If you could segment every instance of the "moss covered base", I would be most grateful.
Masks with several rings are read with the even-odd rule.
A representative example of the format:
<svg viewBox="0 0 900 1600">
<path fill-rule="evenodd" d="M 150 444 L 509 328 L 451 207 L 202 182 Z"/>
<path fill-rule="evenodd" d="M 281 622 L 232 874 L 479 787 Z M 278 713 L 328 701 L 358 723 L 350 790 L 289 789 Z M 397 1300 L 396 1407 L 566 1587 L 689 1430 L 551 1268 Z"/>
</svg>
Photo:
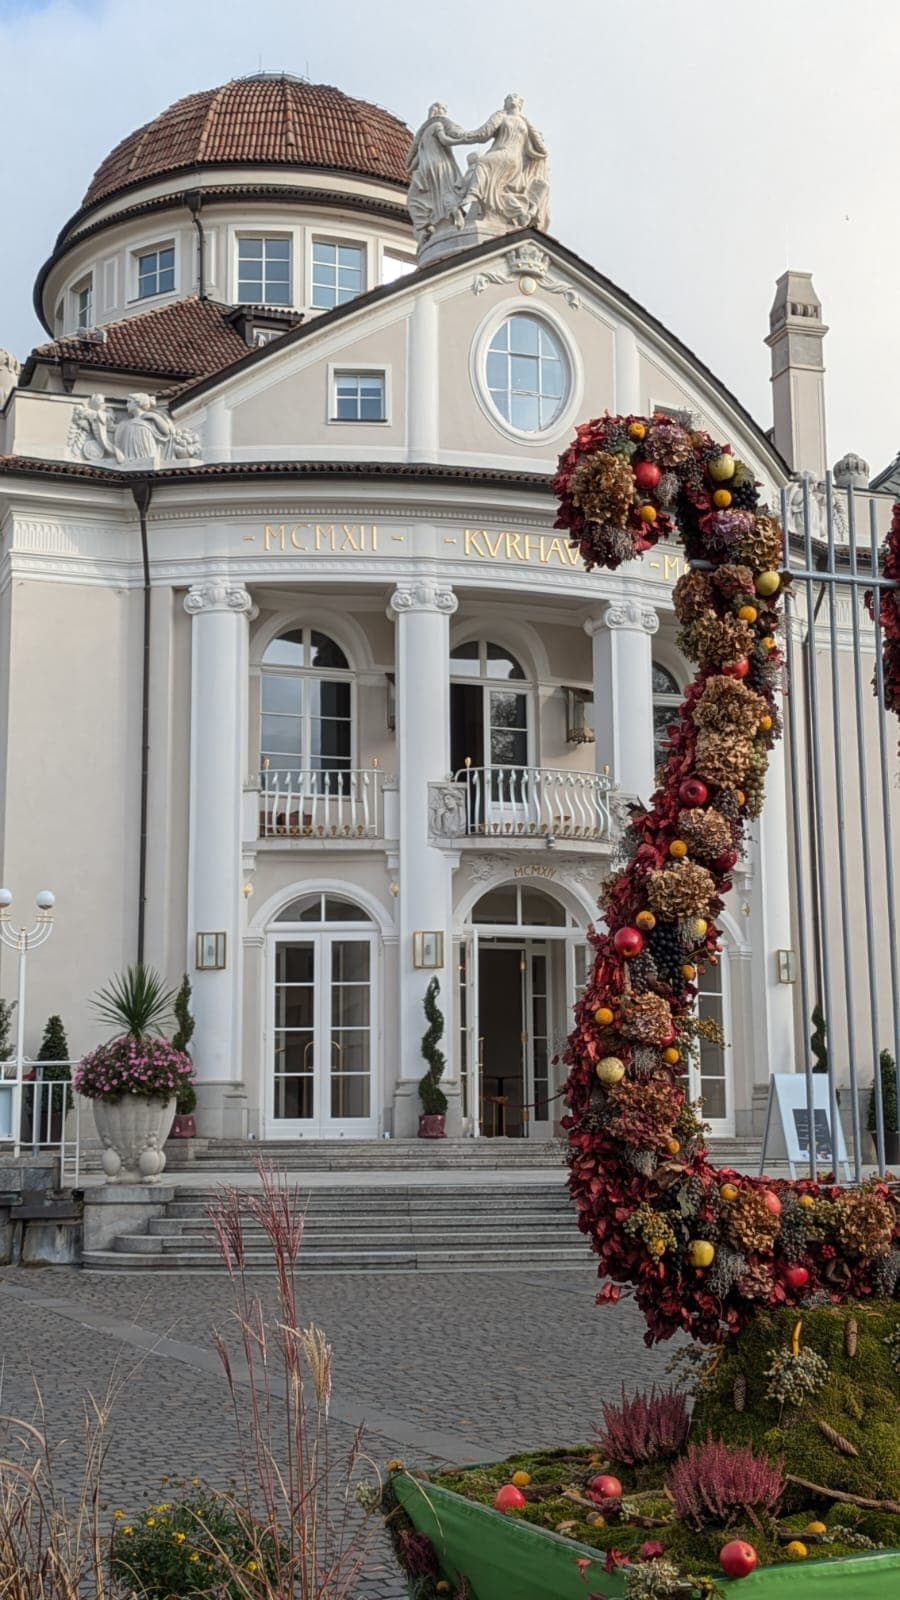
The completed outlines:
<svg viewBox="0 0 900 1600">
<path fill-rule="evenodd" d="M 711 1359 L 716 1363 L 698 1392 L 692 1424 L 692 1438 L 704 1438 L 708 1432 L 731 1443 L 750 1443 L 774 1457 L 783 1456 L 787 1474 L 835 1490 L 877 1500 L 900 1499 L 900 1302 L 862 1302 L 846 1306 L 813 1308 L 800 1317 L 792 1311 L 763 1312 Z M 821 1385 L 812 1393 L 797 1392 L 795 1399 L 778 1400 L 772 1393 L 780 1381 L 770 1375 L 772 1367 L 792 1351 L 792 1340 L 800 1353 L 811 1352 L 825 1363 Z M 790 1488 L 788 1503 L 809 1502 L 809 1492 L 795 1485 Z M 789 1361 L 780 1386 L 793 1388 Z"/>
</svg>

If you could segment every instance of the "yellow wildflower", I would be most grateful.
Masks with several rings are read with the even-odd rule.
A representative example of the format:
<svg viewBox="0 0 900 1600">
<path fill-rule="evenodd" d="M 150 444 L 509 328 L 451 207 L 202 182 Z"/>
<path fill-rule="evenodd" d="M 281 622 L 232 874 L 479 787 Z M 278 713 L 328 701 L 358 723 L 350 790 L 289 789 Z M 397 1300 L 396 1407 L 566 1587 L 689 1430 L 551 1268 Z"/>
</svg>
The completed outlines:
<svg viewBox="0 0 900 1600">
<path fill-rule="evenodd" d="M 247 1570 L 250 1572 L 255 1572 L 259 1570 L 258 1563 L 254 1560 L 251 1559 L 247 1564 Z"/>
<path fill-rule="evenodd" d="M 199 1486 L 200 1482 L 199 1478 L 195 1477 L 191 1479 L 192 1486 Z"/>
<path fill-rule="evenodd" d="M 121 1520 L 125 1518 L 125 1513 L 120 1509 L 116 1509 L 113 1514 L 116 1520 Z"/>
<path fill-rule="evenodd" d="M 180 1545 L 184 1543 L 186 1539 L 186 1535 L 183 1532 L 177 1531 L 172 1536 L 174 1544 Z"/>
<path fill-rule="evenodd" d="M 200 1558 L 199 1554 L 195 1551 L 190 1554 L 189 1559 L 189 1563 L 195 1563 L 199 1562 Z"/>
<path fill-rule="evenodd" d="M 123 1535 L 129 1536 L 133 1534 L 133 1527 L 130 1525 L 126 1525 L 121 1531 Z"/>
<path fill-rule="evenodd" d="M 156 1521 L 155 1517 L 148 1517 L 145 1524 L 147 1527 L 151 1527 L 155 1526 Z"/>
</svg>

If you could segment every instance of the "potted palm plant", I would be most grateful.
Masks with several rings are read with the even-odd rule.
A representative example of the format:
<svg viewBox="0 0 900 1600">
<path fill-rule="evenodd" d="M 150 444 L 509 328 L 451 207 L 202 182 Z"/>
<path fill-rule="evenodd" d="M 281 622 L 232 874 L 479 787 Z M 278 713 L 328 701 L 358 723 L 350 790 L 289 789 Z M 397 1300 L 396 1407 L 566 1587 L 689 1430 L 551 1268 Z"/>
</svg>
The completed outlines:
<svg viewBox="0 0 900 1600">
<path fill-rule="evenodd" d="M 119 1028 L 114 1037 L 81 1059 L 74 1078 L 76 1092 L 92 1100 L 96 1127 L 104 1147 L 102 1166 L 108 1180 L 129 1183 L 158 1182 L 166 1163 L 163 1147 L 174 1118 L 178 1093 L 193 1074 L 190 1057 L 163 1037 L 163 1027 L 172 1015 L 174 995 L 155 970 L 140 963 L 128 968 L 97 995 L 93 1006 L 101 1018 Z"/>
<path fill-rule="evenodd" d="M 190 1005 L 192 991 L 189 976 L 185 974 L 174 1002 L 173 1010 L 179 1026 L 172 1039 L 172 1047 L 186 1054 L 195 1029 L 195 1020 L 191 1012 Z M 176 1112 L 169 1137 L 187 1139 L 196 1137 L 196 1127 L 194 1113 L 197 1103 L 197 1097 L 192 1080 L 186 1080 L 179 1089 L 176 1100 Z"/>
<path fill-rule="evenodd" d="M 900 1123 L 898 1111 L 897 1080 L 895 1062 L 891 1053 L 886 1049 L 881 1051 L 879 1059 L 879 1070 L 881 1082 L 884 1129 L 885 1157 L 886 1163 L 893 1167 L 900 1165 Z M 874 1080 L 870 1091 L 867 1122 L 874 1144 L 876 1125 L 876 1103 Z"/>
<path fill-rule="evenodd" d="M 438 1047 L 444 1031 L 444 1016 L 436 1004 L 440 988 L 437 977 L 433 977 L 428 986 L 424 1000 L 424 1010 L 429 1025 L 422 1039 L 422 1054 L 428 1067 L 419 1084 L 419 1094 L 423 1109 L 419 1119 L 418 1134 L 420 1138 L 440 1139 L 446 1137 L 445 1122 L 448 1101 L 439 1083 L 445 1067 L 445 1057 Z"/>
</svg>

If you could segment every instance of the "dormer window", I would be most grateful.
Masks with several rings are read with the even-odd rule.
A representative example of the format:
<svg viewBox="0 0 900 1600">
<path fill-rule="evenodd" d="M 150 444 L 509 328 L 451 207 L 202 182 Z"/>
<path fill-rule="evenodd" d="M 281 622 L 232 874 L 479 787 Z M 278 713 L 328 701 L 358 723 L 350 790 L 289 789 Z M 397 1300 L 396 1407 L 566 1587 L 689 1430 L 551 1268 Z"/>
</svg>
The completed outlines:
<svg viewBox="0 0 900 1600">
<path fill-rule="evenodd" d="M 291 242 L 288 237 L 243 237 L 238 240 L 238 300 L 243 304 L 291 305 L 292 301 L 291 288 Z"/>
<path fill-rule="evenodd" d="M 175 255 L 174 244 L 156 246 L 153 250 L 137 254 L 137 278 L 138 298 L 145 298 L 175 291 Z"/>
<path fill-rule="evenodd" d="M 329 309 L 352 300 L 365 289 L 365 247 L 315 239 L 312 246 L 312 286 L 311 303 L 316 308 Z"/>
<path fill-rule="evenodd" d="M 92 275 L 88 276 L 76 284 L 71 291 L 74 311 L 75 326 L 77 331 L 85 331 L 93 325 L 93 286 Z"/>
</svg>

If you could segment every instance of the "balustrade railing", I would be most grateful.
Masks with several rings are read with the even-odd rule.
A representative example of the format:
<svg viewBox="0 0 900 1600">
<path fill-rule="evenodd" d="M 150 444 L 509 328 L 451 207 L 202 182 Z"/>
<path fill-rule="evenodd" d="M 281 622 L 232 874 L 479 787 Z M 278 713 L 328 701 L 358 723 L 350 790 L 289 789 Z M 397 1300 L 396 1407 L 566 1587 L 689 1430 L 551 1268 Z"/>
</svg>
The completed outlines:
<svg viewBox="0 0 900 1600">
<path fill-rule="evenodd" d="M 24 1061 L 21 1078 L 17 1074 L 17 1064 L 13 1059 L 0 1063 L 0 1150 L 7 1149 L 17 1156 L 23 1151 L 30 1151 L 35 1155 L 58 1150 L 60 1157 L 60 1185 L 65 1188 L 67 1180 L 77 1187 L 79 1181 L 81 1160 L 80 1101 L 74 1093 L 71 1078 L 78 1061 L 46 1063 Z M 45 1077 L 44 1072 L 68 1072 L 68 1078 Z"/>
<path fill-rule="evenodd" d="M 472 835 L 535 836 L 559 839 L 599 840 L 609 837 L 611 823 L 609 801 L 612 779 L 605 775 L 561 769 L 510 766 L 470 767 L 456 772 L 454 781 L 466 785 L 466 833 Z"/>
<path fill-rule="evenodd" d="M 379 769 L 276 770 L 266 766 L 260 776 L 260 836 L 298 839 L 384 838 L 383 791 L 385 776 Z"/>
</svg>

